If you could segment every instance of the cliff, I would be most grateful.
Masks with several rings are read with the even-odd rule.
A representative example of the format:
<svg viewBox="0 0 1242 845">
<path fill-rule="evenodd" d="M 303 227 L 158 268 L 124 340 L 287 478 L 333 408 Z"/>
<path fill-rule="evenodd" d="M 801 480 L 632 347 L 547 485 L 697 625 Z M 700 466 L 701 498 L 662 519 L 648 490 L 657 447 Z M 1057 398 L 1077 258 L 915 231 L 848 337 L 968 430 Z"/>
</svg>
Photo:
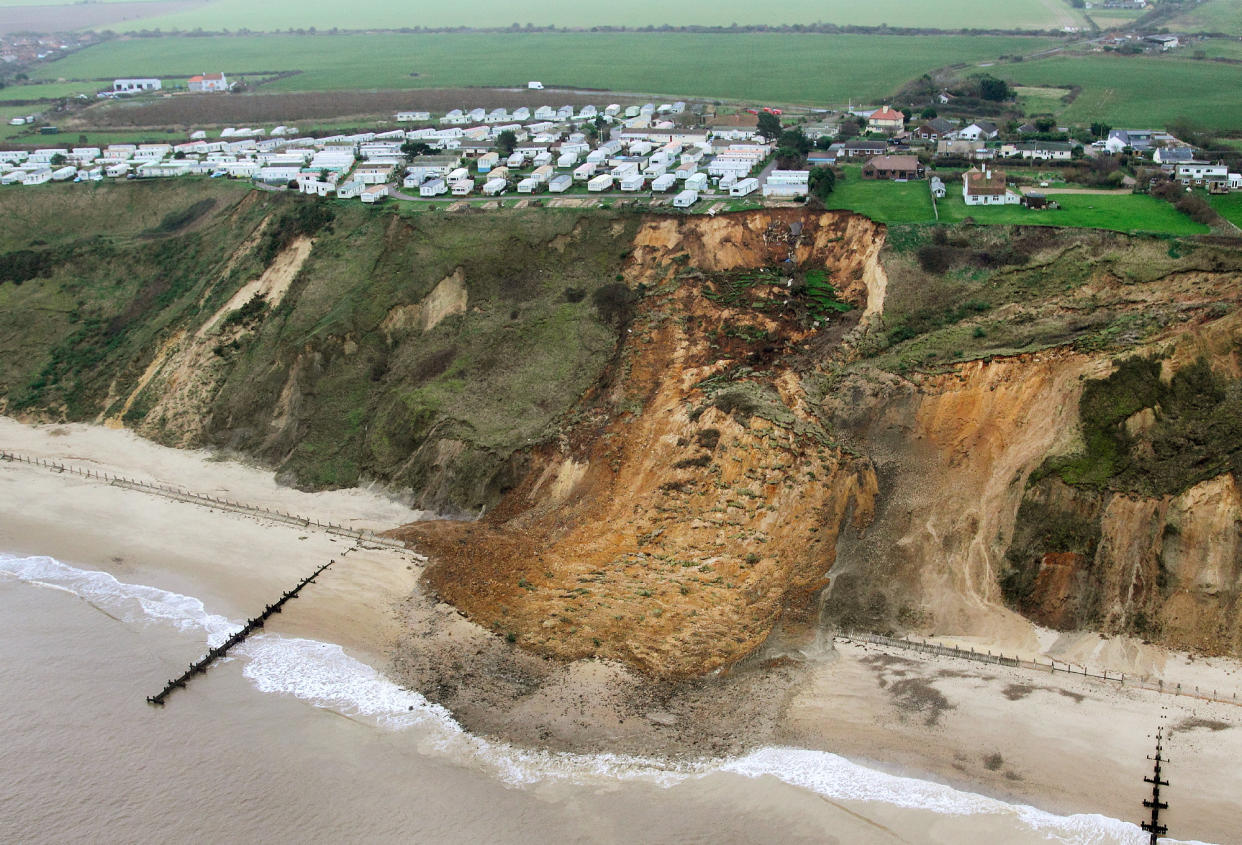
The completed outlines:
<svg viewBox="0 0 1242 845">
<path fill-rule="evenodd" d="M 1215 239 L 1173 240 L 1043 228 L 883 227 L 854 214 L 788 208 L 706 218 L 544 208 L 455 213 L 363 208 L 197 183 L 192 186 L 112 185 L 0 196 L 8 226 L 0 241 L 0 402 L 5 413 L 32 420 L 84 420 L 127 426 L 166 444 L 215 448 L 272 466 L 286 482 L 310 489 L 378 483 L 417 506 L 475 519 L 414 524 L 397 532 L 433 555 L 427 579 L 441 596 L 504 638 L 553 657 L 614 657 L 666 678 L 703 674 L 771 646 L 771 655 L 810 642 L 825 625 L 1032 639 L 1034 625 L 1130 634 L 1205 652 L 1238 654 L 1240 400 L 1239 244 Z"/>
</svg>

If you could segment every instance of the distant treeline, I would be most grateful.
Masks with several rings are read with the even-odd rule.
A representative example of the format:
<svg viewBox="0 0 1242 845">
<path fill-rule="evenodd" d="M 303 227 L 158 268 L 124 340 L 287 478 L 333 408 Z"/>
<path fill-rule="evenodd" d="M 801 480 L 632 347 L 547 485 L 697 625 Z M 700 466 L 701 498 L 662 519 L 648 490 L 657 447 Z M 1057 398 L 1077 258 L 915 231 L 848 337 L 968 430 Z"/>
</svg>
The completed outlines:
<svg viewBox="0 0 1242 845">
<path fill-rule="evenodd" d="M 100 37 L 114 38 L 123 36 L 149 38 L 173 36 L 200 37 L 263 35 L 325 35 L 383 33 L 422 34 L 484 33 L 685 33 L 721 34 L 770 33 L 786 34 L 794 33 L 883 35 L 970 35 L 1043 37 L 1077 35 L 1082 33 L 1067 33 L 1059 29 L 947 29 L 910 27 L 843 25 L 824 23 L 772 25 L 766 24 L 717 26 L 695 25 L 675 26 L 669 25 L 633 27 L 621 26 L 559 27 L 555 25 L 536 25 L 527 23 L 498 27 L 415 27 L 355 29 L 340 28 L 320 29 L 315 27 L 274 30 L 251 30 L 247 28 L 216 30 L 145 29 L 122 33 L 109 30 L 100 31 Z"/>
</svg>

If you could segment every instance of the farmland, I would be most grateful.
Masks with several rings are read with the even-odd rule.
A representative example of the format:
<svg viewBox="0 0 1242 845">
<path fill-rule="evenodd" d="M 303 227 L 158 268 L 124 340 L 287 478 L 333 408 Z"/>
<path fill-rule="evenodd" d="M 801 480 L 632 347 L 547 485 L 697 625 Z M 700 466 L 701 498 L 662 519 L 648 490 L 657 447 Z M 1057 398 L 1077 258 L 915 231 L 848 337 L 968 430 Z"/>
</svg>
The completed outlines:
<svg viewBox="0 0 1242 845">
<path fill-rule="evenodd" d="M 1235 192 L 1225 195 L 1216 195 L 1208 197 L 1209 202 L 1215 210 L 1219 214 L 1235 226 L 1242 228 L 1242 193 Z"/>
<path fill-rule="evenodd" d="M 845 178 L 839 182 L 825 204 L 829 209 L 846 209 L 859 212 L 878 222 L 889 223 L 929 223 L 935 220 L 927 182 L 919 181 L 900 183 L 881 181 L 869 181 L 861 179 L 861 167 L 850 165 L 844 168 Z"/>
<path fill-rule="evenodd" d="M 1218 32 L 1242 36 L 1242 5 L 1235 0 L 1207 0 L 1197 7 L 1170 20 L 1166 26 L 1179 31 Z"/>
<path fill-rule="evenodd" d="M 1242 101 L 1235 92 L 1242 90 L 1242 65 L 1167 57 L 1093 55 L 1089 56 L 1063 56 L 998 66 L 991 72 L 1013 83 L 1025 86 L 1082 86 L 1082 92 L 1071 104 L 1058 111 L 1058 116 L 1065 121 L 1087 124 L 1097 120 L 1116 126 L 1162 126 L 1182 117 L 1191 117 L 1206 128 L 1223 129 L 1242 126 Z"/>
<path fill-rule="evenodd" d="M 1006 54 L 1032 52 L 1057 42 L 1053 39 L 1016 37 L 888 36 L 757 33 L 725 34 L 669 33 L 489 33 L 417 34 L 385 33 L 366 35 L 284 35 L 116 40 L 93 46 L 38 68 L 32 76 L 47 80 L 109 80 L 116 76 L 184 77 L 208 69 L 223 69 L 231 78 L 263 76 L 282 71 L 301 71 L 263 87 L 267 91 L 414 89 L 439 87 L 524 85 L 527 79 L 540 79 L 547 85 L 800 103 L 817 103 L 883 99 L 907 80 L 950 62 L 979 62 Z"/>
<path fill-rule="evenodd" d="M 621 5 L 583 3 L 576 0 L 535 0 L 517 7 L 502 0 L 471 0 L 467 2 L 412 5 L 395 0 L 360 0 L 346 5 L 326 0 L 257 4 L 241 0 L 216 0 L 203 4 L 162 4 L 148 15 L 111 26 L 120 31 L 155 28 L 217 31 L 244 26 L 254 31 L 283 30 L 294 24 L 299 27 L 366 29 L 395 29 L 403 27 L 505 27 L 514 22 L 571 27 L 613 26 L 803 24 L 819 22 L 847 25 L 959 29 L 1054 29 L 1085 24 L 1082 13 L 1063 0 L 951 0 L 913 3 L 903 0 L 872 0 L 866 4 L 840 0 L 791 0 L 776 7 L 730 0 L 719 2 L 691 0 L 673 5 L 655 0 L 637 0 Z M 0 0 L 0 6 L 24 5 L 31 0 Z M 32 0 L 40 6 L 47 0 Z"/>
</svg>

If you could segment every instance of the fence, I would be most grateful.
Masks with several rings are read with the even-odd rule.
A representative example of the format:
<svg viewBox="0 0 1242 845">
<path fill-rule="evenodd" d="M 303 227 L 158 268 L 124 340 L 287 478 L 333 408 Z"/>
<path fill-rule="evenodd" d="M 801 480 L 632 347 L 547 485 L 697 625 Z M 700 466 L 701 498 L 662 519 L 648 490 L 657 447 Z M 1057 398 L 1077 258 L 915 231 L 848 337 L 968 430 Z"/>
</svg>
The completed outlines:
<svg viewBox="0 0 1242 845">
<path fill-rule="evenodd" d="M 129 478 L 95 470 L 85 469 L 44 459 L 26 456 L 0 450 L 0 460 L 23 463 L 43 467 L 57 472 L 68 473 L 88 479 L 96 479 L 113 485 L 161 496 L 173 500 L 230 511 L 305 528 L 316 528 L 330 534 L 345 537 L 421 557 L 412 552 L 400 541 L 378 535 L 368 530 L 356 529 L 295 514 L 194 492 L 182 488 Z"/>
<path fill-rule="evenodd" d="M 1101 673 L 1090 672 L 1087 668 L 1049 659 L 1048 663 L 972 649 L 964 649 L 930 642 L 865 633 L 836 633 L 833 639 L 860 644 L 866 643 L 979 662 L 1052 673 L 1060 672 L 1102 681 L 1115 682 L 1122 687 L 1138 688 L 1166 694 L 1192 697 L 1202 700 L 1237 705 L 1242 705 L 1237 692 L 1201 689 L 1197 686 L 1185 687 L 1179 683 L 1165 683 L 1162 678 L 1155 681 L 1122 673 L 1105 670 Z"/>
</svg>

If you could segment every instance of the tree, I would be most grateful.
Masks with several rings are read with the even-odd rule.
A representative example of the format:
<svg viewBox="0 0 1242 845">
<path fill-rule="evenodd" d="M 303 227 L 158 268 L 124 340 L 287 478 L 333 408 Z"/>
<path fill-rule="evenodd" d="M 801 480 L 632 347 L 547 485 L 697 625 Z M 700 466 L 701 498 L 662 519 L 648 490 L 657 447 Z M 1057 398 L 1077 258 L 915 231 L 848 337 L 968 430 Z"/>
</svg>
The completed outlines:
<svg viewBox="0 0 1242 845">
<path fill-rule="evenodd" d="M 844 121 L 839 125 L 838 138 L 845 139 L 855 137 L 860 134 L 860 125 L 858 121 L 853 119 Z"/>
<path fill-rule="evenodd" d="M 833 142 L 832 138 L 826 135 L 817 138 L 814 145 L 815 149 L 825 151 L 829 149 Z"/>
<path fill-rule="evenodd" d="M 1005 81 L 989 76 L 982 76 L 979 80 L 979 87 L 981 99 L 998 102 L 1010 99 L 1011 95 L 1011 91 L 1008 85 Z"/>
<path fill-rule="evenodd" d="M 1055 120 L 1049 117 L 1043 117 L 1035 119 L 1035 125 L 1037 130 L 1042 133 L 1051 132 L 1056 126 Z"/>
<path fill-rule="evenodd" d="M 768 141 L 776 140 L 780 135 L 782 130 L 780 117 L 769 112 L 759 112 L 757 133 Z"/>
<path fill-rule="evenodd" d="M 417 156 L 423 155 L 431 153 L 433 148 L 429 145 L 423 142 L 410 140 L 403 143 L 400 148 L 402 154 L 411 159 Z"/>
<path fill-rule="evenodd" d="M 938 113 L 936 109 L 930 106 L 923 109 L 919 116 L 923 119 L 928 120 L 938 117 Z"/>
<path fill-rule="evenodd" d="M 1106 138 L 1111 130 L 1112 128 L 1110 125 L 1099 122 L 1092 122 L 1090 126 L 1090 131 L 1091 135 L 1097 138 Z"/>
<path fill-rule="evenodd" d="M 497 136 L 495 144 L 497 151 L 506 156 L 512 154 L 517 142 L 516 134 L 511 130 L 504 130 Z"/>
<path fill-rule="evenodd" d="M 810 193 L 822 200 L 826 200 L 835 188 L 836 174 L 830 167 L 822 166 L 811 169 L 808 182 Z"/>
<path fill-rule="evenodd" d="M 51 157 L 50 161 L 51 167 L 59 167 L 65 165 L 66 157 L 60 153 L 56 153 Z"/>
<path fill-rule="evenodd" d="M 778 148 L 784 148 L 796 150 L 799 155 L 804 155 L 812 149 L 812 143 L 799 126 L 784 130 L 780 133 L 778 144 Z"/>
</svg>

